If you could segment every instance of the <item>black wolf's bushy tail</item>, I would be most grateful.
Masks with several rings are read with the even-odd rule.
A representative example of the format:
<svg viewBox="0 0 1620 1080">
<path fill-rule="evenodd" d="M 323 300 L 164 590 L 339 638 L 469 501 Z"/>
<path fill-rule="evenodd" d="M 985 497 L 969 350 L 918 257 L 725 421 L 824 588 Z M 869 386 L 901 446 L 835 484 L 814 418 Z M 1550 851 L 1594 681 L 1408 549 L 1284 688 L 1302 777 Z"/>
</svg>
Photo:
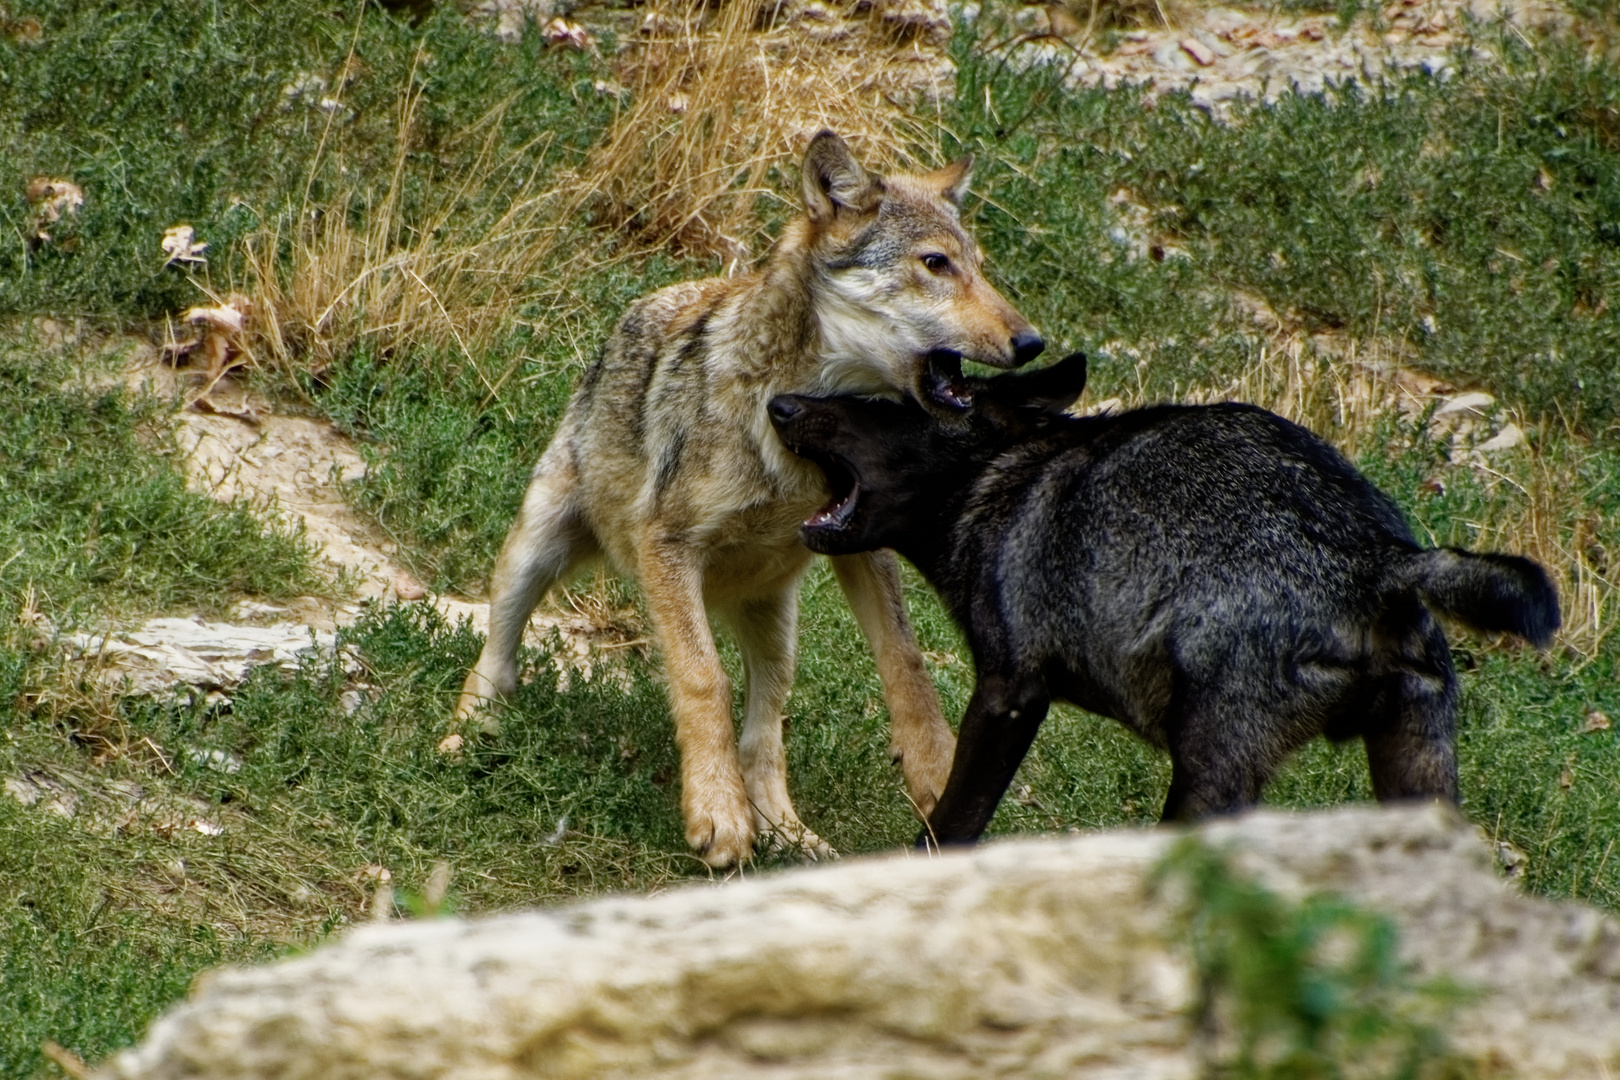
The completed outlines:
<svg viewBox="0 0 1620 1080">
<path fill-rule="evenodd" d="M 1404 585 L 1416 588 L 1430 607 L 1478 631 L 1515 633 L 1538 647 L 1547 647 L 1561 623 L 1556 590 L 1541 565 L 1527 558 L 1501 553 L 1473 553 L 1453 548 L 1442 548 L 1414 554 L 1398 575 Z"/>
</svg>

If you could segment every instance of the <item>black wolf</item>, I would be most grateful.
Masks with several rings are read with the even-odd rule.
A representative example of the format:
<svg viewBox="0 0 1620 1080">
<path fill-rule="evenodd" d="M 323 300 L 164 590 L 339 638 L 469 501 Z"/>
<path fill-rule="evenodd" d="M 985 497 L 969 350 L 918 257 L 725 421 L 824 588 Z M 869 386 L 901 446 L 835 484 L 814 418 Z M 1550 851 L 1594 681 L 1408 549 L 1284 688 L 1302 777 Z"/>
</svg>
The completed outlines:
<svg viewBox="0 0 1620 1080">
<path fill-rule="evenodd" d="M 1157 406 L 1081 419 L 1063 414 L 1085 386 L 1085 359 L 1077 355 L 1041 371 L 958 383 L 972 407 L 957 419 L 942 419 L 913 402 L 781 395 L 770 402 L 771 418 L 787 447 L 823 467 L 835 497 L 800 528 L 807 547 L 830 554 L 891 547 L 914 563 L 937 589 L 967 634 L 978 676 L 946 786 L 925 830 L 942 843 L 969 842 L 982 834 L 1054 697 L 1118 720 L 1171 755 L 1174 769 L 1163 818 L 1181 820 L 1250 806 L 1283 758 L 1315 735 L 1364 739 L 1378 799 L 1457 798 L 1454 727 L 1457 688 L 1447 643 L 1431 612 L 1440 612 L 1481 631 L 1512 633 L 1545 647 L 1560 623 L 1556 593 L 1540 565 L 1522 557 L 1419 547 L 1394 504 L 1323 440 L 1279 416 L 1250 405 Z"/>
</svg>

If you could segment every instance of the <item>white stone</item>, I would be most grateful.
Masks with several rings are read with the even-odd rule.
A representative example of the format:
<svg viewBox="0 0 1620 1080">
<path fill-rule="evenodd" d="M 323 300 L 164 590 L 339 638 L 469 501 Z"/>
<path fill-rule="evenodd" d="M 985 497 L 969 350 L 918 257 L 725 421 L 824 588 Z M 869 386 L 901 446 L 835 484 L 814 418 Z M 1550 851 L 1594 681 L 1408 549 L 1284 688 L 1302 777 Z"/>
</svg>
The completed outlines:
<svg viewBox="0 0 1620 1080">
<path fill-rule="evenodd" d="M 1478 445 L 1476 449 L 1483 452 L 1496 452 L 1519 446 L 1525 441 L 1525 434 L 1522 429 L 1515 424 L 1510 422 L 1492 437 Z"/>
<path fill-rule="evenodd" d="M 1482 391 L 1473 391 L 1450 397 L 1435 410 L 1434 419 L 1438 420 L 1456 417 L 1483 417 L 1495 406 L 1494 396 Z"/>
<path fill-rule="evenodd" d="M 1172 934 L 1169 901 L 1152 889 L 1150 875 L 1178 833 L 1156 830 L 1022 839 L 934 857 L 903 853 L 636 898 L 613 898 L 528 914 L 367 926 L 311 953 L 262 967 L 216 971 L 197 980 L 190 998 L 153 1024 L 144 1042 L 103 1066 L 103 1080 L 321 1078 L 679 1078 L 683 1080 L 1046 1077 L 1190 1080 L 1200 1072 L 1185 1012 L 1191 996 L 1190 969 Z M 1402 929 L 1402 952 L 1420 977 L 1444 973 L 1477 991 L 1452 1023 L 1457 1052 L 1521 1080 L 1597 1078 L 1620 1073 L 1620 926 L 1596 909 L 1527 897 L 1495 876 L 1492 851 L 1476 830 L 1447 808 L 1347 808 L 1309 815 L 1262 813 L 1203 827 L 1204 838 L 1231 851 L 1238 867 L 1287 897 L 1326 890 L 1389 913 Z"/>
</svg>

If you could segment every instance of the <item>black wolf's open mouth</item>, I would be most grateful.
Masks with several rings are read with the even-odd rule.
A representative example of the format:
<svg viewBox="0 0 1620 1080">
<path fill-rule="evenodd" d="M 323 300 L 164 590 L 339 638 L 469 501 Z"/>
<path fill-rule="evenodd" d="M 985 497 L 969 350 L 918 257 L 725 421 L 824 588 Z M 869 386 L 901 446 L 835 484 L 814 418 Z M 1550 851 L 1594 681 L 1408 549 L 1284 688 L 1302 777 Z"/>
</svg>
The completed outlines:
<svg viewBox="0 0 1620 1080">
<path fill-rule="evenodd" d="M 831 495 L 829 502 L 803 523 L 804 528 L 817 530 L 838 529 L 846 525 L 853 514 L 860 494 L 860 486 L 852 470 L 840 459 L 830 454 L 808 453 L 807 455 L 822 468 L 826 476 Z"/>
<path fill-rule="evenodd" d="M 954 411 L 965 411 L 971 407 L 972 395 L 962 373 L 962 354 L 953 350 L 936 349 L 929 352 L 926 357 L 926 368 L 922 380 L 922 388 L 928 399 L 944 408 Z"/>
</svg>

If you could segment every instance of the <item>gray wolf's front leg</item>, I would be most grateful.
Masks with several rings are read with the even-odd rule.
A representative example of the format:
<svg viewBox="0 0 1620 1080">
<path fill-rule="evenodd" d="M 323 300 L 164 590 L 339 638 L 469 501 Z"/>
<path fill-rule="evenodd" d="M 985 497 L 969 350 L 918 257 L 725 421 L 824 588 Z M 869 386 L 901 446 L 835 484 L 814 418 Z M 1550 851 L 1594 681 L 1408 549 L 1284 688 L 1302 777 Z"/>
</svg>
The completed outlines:
<svg viewBox="0 0 1620 1080">
<path fill-rule="evenodd" d="M 919 815 L 926 820 L 946 787 L 956 743 L 943 717 L 934 685 L 929 677 L 907 615 L 896 556 L 885 550 L 832 557 L 833 568 L 874 654 L 891 718 L 891 756 L 901 767 L 912 800 Z"/>
<path fill-rule="evenodd" d="M 640 573 L 654 627 L 664 655 L 682 770 L 682 806 L 687 841 L 711 867 L 725 867 L 743 862 L 752 857 L 755 831 L 738 755 L 731 714 L 731 692 L 704 608 L 702 571 L 699 554 L 676 540 L 648 539 L 640 550 Z"/>
</svg>

